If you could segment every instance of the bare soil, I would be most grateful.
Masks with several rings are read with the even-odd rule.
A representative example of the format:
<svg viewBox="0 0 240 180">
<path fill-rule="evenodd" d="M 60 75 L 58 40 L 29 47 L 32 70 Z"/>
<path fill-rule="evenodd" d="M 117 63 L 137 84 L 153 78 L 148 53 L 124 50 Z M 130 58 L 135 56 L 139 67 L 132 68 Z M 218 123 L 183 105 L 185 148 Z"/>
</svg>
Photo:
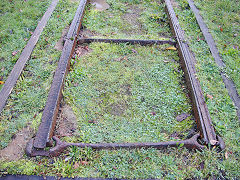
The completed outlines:
<svg viewBox="0 0 240 180">
<path fill-rule="evenodd" d="M 99 34 L 95 32 L 91 31 L 87 29 L 82 29 L 79 34 L 79 37 L 84 38 L 89 38 L 94 36 L 98 36 Z"/>
<path fill-rule="evenodd" d="M 25 152 L 25 148 L 27 143 L 30 139 L 32 134 L 32 129 L 28 127 L 24 128 L 19 132 L 15 135 L 14 135 L 12 140 L 7 147 L 1 150 L 0 151 L 0 160 L 14 161 L 18 160 L 22 158 Z"/>
<path fill-rule="evenodd" d="M 174 8 L 179 8 L 179 6 L 178 2 L 177 2 L 174 0 L 170 0 L 171 3 Z"/>
<path fill-rule="evenodd" d="M 62 51 L 64 45 L 64 41 L 69 29 L 69 26 L 66 26 L 62 32 L 62 33 L 61 37 L 57 43 L 56 42 L 55 49 L 57 49 L 58 51 Z"/>
<path fill-rule="evenodd" d="M 127 109 L 127 104 L 124 102 L 120 102 L 112 104 L 109 106 L 109 110 L 112 115 L 119 116 L 123 115 Z"/>
<path fill-rule="evenodd" d="M 76 130 L 77 128 L 77 120 L 75 115 L 72 109 L 69 105 L 65 105 L 61 108 L 61 112 L 57 120 L 57 122 L 55 134 L 56 135 L 60 137 L 68 136 L 72 136 Z"/>
<path fill-rule="evenodd" d="M 125 13 L 122 18 L 123 18 L 124 22 L 125 21 L 133 27 L 134 27 L 134 30 L 127 32 L 124 33 L 130 34 L 134 33 L 143 34 L 144 32 L 142 28 L 141 24 L 138 19 L 140 16 L 142 11 L 139 7 L 135 6 L 131 6 L 128 8 L 132 11 L 131 12 Z"/>
<path fill-rule="evenodd" d="M 107 4 L 106 0 L 90 0 L 90 3 L 93 5 L 95 5 L 96 10 L 103 11 L 109 8 L 110 7 L 108 3 Z"/>
</svg>

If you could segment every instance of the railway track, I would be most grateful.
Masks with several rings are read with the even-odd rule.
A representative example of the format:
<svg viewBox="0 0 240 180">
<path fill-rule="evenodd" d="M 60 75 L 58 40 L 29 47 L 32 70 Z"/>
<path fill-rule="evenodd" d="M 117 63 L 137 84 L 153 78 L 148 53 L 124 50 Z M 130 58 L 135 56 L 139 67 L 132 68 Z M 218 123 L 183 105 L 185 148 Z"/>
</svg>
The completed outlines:
<svg viewBox="0 0 240 180">
<path fill-rule="evenodd" d="M 159 149 L 171 147 L 179 147 L 179 144 L 189 149 L 194 149 L 203 150 L 207 145 L 218 146 L 221 150 L 225 148 L 222 138 L 216 134 L 210 116 L 200 85 L 199 81 L 196 76 L 195 61 L 194 57 L 187 44 L 184 38 L 184 36 L 172 6 L 170 0 L 165 0 L 164 2 L 166 6 L 166 11 L 175 40 L 159 40 L 129 39 L 125 39 L 89 38 L 79 37 L 79 34 L 84 13 L 87 4 L 87 0 L 81 0 L 78 8 L 67 35 L 61 57 L 59 61 L 49 93 L 45 108 L 44 109 L 40 125 L 36 136 L 30 140 L 26 148 L 27 155 L 32 156 L 57 156 L 70 146 L 85 147 L 90 147 L 94 149 L 108 149 L 129 148 L 127 149 L 136 148 L 155 148 Z M 198 132 L 191 137 L 180 141 L 169 141 L 150 143 L 143 142 L 133 143 L 70 143 L 62 141 L 54 135 L 56 125 L 56 121 L 59 111 L 60 104 L 63 96 L 62 92 L 64 87 L 64 82 L 70 67 L 70 61 L 72 58 L 76 45 L 83 44 L 99 43 L 100 42 L 115 44 L 123 43 L 143 46 L 168 44 L 176 47 L 180 58 L 180 62 L 185 78 L 191 102 L 194 118 L 197 124 Z M 45 150 L 46 147 L 51 147 L 50 150 Z M 56 142 L 54 147 L 52 139 Z M 11 92 L 5 92 L 9 94 Z"/>
<path fill-rule="evenodd" d="M 151 40 L 143 40 L 139 39 L 135 40 L 127 39 L 106 39 L 94 38 L 90 39 L 78 38 L 81 25 L 81 21 L 84 15 L 84 10 L 87 3 L 86 0 L 81 1 L 74 19 L 70 27 L 61 57 L 54 78 L 48 97 L 47 103 L 43 112 L 42 120 L 35 138 L 32 139 L 28 144 L 27 151 L 26 151 L 29 156 L 57 156 L 69 146 L 86 147 L 90 147 L 94 149 L 106 149 L 129 148 L 156 148 L 158 149 L 170 147 L 177 147 L 181 144 L 188 149 L 202 149 L 208 144 L 214 146 L 218 146 L 222 149 L 224 149 L 224 143 L 220 137 L 216 135 L 204 98 L 199 82 L 195 75 L 196 72 L 194 64 L 194 57 L 191 53 L 186 42 L 185 42 L 183 34 L 171 4 L 169 0 L 165 0 L 166 8 L 172 30 L 176 38 L 176 42 L 171 41 Z M 151 143 L 95 143 L 72 143 L 62 142 L 61 140 L 54 136 L 54 131 L 57 117 L 62 96 L 62 92 L 66 75 L 69 67 L 69 63 L 74 51 L 76 44 L 86 43 L 90 43 L 93 42 L 120 43 L 139 44 L 143 46 L 146 46 L 150 44 L 167 44 L 176 45 L 180 56 L 182 68 L 185 74 L 185 77 L 190 94 L 194 116 L 198 126 L 199 132 L 192 137 L 188 139 L 180 141 L 174 141 Z M 48 151 L 43 150 L 47 147 L 52 145 L 52 138 L 56 143 L 55 147 L 53 147 Z"/>
</svg>

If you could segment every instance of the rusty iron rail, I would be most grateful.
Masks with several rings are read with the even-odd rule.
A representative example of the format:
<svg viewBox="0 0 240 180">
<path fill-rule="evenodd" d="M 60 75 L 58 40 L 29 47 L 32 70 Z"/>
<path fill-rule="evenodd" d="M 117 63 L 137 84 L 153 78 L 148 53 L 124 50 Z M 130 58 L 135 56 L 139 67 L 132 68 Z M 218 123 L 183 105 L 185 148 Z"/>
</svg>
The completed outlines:
<svg viewBox="0 0 240 180">
<path fill-rule="evenodd" d="M 46 147 L 47 143 L 49 143 L 51 138 L 53 135 L 54 130 L 59 107 L 60 101 L 62 97 L 62 90 L 64 82 L 65 77 L 69 66 L 69 61 L 71 58 L 76 44 L 77 38 L 77 36 L 79 33 L 81 25 L 81 21 L 83 16 L 84 11 L 87 0 L 81 0 L 74 18 L 69 29 L 67 36 L 59 62 L 53 80 L 48 97 L 46 105 L 44 109 L 40 125 L 37 133 L 35 138 L 34 139 L 34 148 L 38 148 L 42 149 Z"/>
<path fill-rule="evenodd" d="M 194 4 L 195 3 L 191 0 L 188 0 L 189 5 L 192 10 L 194 13 L 199 26 L 201 30 L 208 45 L 212 55 L 215 60 L 216 64 L 221 68 L 224 68 L 225 66 L 225 65 L 220 55 L 216 45 L 212 36 L 209 30 L 199 12 L 199 11 Z M 229 95 L 237 108 L 237 112 L 239 120 L 240 122 L 240 97 L 235 86 L 233 81 L 228 78 L 227 77 L 224 72 L 220 72 L 221 75 L 224 83 L 228 91 Z"/>
<path fill-rule="evenodd" d="M 192 101 L 194 114 L 196 120 L 201 133 L 201 137 L 202 137 L 205 144 L 218 145 L 219 141 L 214 129 L 212 123 L 208 109 L 204 99 L 204 97 L 199 81 L 196 76 L 196 71 L 194 62 L 196 62 L 196 61 L 193 55 L 190 51 L 188 45 L 184 39 L 184 35 L 174 11 L 172 6 L 170 0 L 165 0 L 167 11 L 169 16 L 172 29 L 176 37 L 176 39 L 178 43 L 178 50 L 181 61 L 181 64 L 183 69 L 185 73 L 185 78 L 187 82 L 188 88 L 190 92 L 190 96 Z"/>
<path fill-rule="evenodd" d="M 175 46 L 176 46 L 176 42 L 171 40 L 143 40 L 127 39 L 107 39 L 91 38 L 79 38 L 77 42 L 77 44 L 89 43 L 96 42 L 114 43 L 121 43 L 136 44 L 143 45 L 143 46 L 147 45 L 151 45 L 155 44 L 158 45 L 169 44 Z"/>
<path fill-rule="evenodd" d="M 59 138 L 55 137 L 53 137 L 54 141 L 56 142 L 56 146 L 52 148 L 48 151 L 42 150 L 37 150 L 33 148 L 33 139 L 28 142 L 26 150 L 26 154 L 33 157 L 36 156 L 47 156 L 52 157 L 57 156 L 60 154 L 70 146 L 74 146 L 82 148 L 90 147 L 90 148 L 98 150 L 107 149 L 121 149 L 125 148 L 129 149 L 144 148 L 149 148 L 164 149 L 170 147 L 178 147 L 181 145 L 186 148 L 189 149 L 194 149 L 201 150 L 207 147 L 203 145 L 202 145 L 197 141 L 200 136 L 198 133 L 191 138 L 186 140 L 178 141 L 172 141 L 153 143 L 97 143 L 93 144 L 89 143 L 72 143 L 62 142 Z"/>
<path fill-rule="evenodd" d="M 130 149 L 135 148 L 155 148 L 160 149 L 170 147 L 178 147 L 180 143 L 181 145 L 189 149 L 196 149 L 200 150 L 204 149 L 206 144 L 210 144 L 213 146 L 218 146 L 222 149 L 224 149 L 225 145 L 221 137 L 217 136 L 213 127 L 211 120 L 198 79 L 197 80 L 193 56 L 189 49 L 187 44 L 184 39 L 183 33 L 180 27 L 179 23 L 169 0 L 165 0 L 167 13 L 168 13 L 172 29 L 176 37 L 178 49 L 182 67 L 185 73 L 185 76 L 190 93 L 193 106 L 194 115 L 200 132 L 189 139 L 178 141 L 172 141 L 153 143 L 100 143 L 96 144 L 82 143 L 69 143 L 60 141 L 58 138 L 53 136 L 59 104 L 62 96 L 61 90 L 62 91 L 64 79 L 67 72 L 67 68 L 75 46 L 76 42 L 81 43 L 98 42 L 127 43 L 132 42 L 130 43 L 148 42 L 143 40 L 134 40 L 104 39 L 81 39 L 77 41 L 77 36 L 80 27 L 85 5 L 86 5 L 86 0 L 81 0 L 78 10 L 72 23 L 64 47 L 62 55 L 57 69 L 54 78 L 48 98 L 43 114 L 41 123 L 37 134 L 35 138 L 30 140 L 26 149 L 26 153 L 30 156 L 57 156 L 67 148 L 70 146 L 75 146 L 83 148 L 88 147 L 99 150 L 102 149 L 113 149 L 126 148 Z M 48 151 L 44 150 L 50 141 L 51 137 L 57 144 Z M 204 142 L 203 144 L 199 143 L 201 138 Z M 153 42 L 151 39 L 148 43 Z"/>
<path fill-rule="evenodd" d="M 28 42 L 26 46 L 23 50 L 18 60 L 14 66 L 5 83 L 0 92 L 0 115 L 6 103 L 8 98 L 12 91 L 17 81 L 25 66 L 25 65 L 30 57 L 33 50 L 40 36 L 48 21 L 51 16 L 52 13 L 55 9 L 56 5 L 57 5 L 59 0 L 53 0 L 51 4 L 45 13 L 42 18 L 39 22 L 34 32 Z"/>
</svg>

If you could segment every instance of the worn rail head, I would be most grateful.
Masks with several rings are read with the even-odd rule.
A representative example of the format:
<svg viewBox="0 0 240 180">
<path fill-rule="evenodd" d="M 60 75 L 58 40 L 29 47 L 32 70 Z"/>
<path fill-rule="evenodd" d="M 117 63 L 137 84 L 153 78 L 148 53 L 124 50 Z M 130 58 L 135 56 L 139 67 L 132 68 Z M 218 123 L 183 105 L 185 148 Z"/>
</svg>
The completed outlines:
<svg viewBox="0 0 240 180">
<path fill-rule="evenodd" d="M 80 29 L 81 25 L 81 22 L 86 4 L 88 0 L 81 0 L 74 18 L 69 29 L 62 53 L 53 80 L 48 97 L 46 105 L 44 109 L 40 125 L 38 131 L 34 140 L 34 147 L 37 148 L 45 148 L 50 139 L 53 135 L 54 130 L 60 102 L 62 97 L 62 90 L 64 82 L 65 77 L 69 66 L 69 62 L 72 56 Z"/>
<path fill-rule="evenodd" d="M 194 62 L 195 62 L 194 56 L 193 55 L 189 49 L 188 45 L 185 40 L 183 32 L 181 28 L 178 20 L 171 4 L 170 0 L 165 0 L 167 12 L 169 16 L 171 27 L 176 37 L 178 50 L 179 52 L 182 67 L 185 73 L 185 78 L 187 82 L 188 88 L 190 92 L 190 96 L 192 101 L 194 114 L 196 120 L 201 133 L 201 135 L 206 144 L 209 144 L 214 145 L 218 144 L 218 139 L 216 135 L 208 109 L 204 99 L 204 97 L 199 81 L 196 76 L 196 71 Z"/>
</svg>

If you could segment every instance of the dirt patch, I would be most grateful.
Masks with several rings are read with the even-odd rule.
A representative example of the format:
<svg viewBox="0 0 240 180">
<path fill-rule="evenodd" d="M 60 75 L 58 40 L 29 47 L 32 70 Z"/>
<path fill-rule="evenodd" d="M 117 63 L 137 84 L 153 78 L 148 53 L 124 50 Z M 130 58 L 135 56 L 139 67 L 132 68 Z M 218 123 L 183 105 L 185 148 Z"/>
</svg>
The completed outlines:
<svg viewBox="0 0 240 180">
<path fill-rule="evenodd" d="M 3 57 L 0 57 L 0 62 L 5 60 L 4 59 Z"/>
<path fill-rule="evenodd" d="M 100 34 L 97 33 L 89 30 L 87 29 L 82 29 L 79 34 L 79 37 L 82 38 L 88 38 L 100 35 Z"/>
<path fill-rule="evenodd" d="M 109 113 L 116 116 L 120 116 L 124 114 L 127 109 L 127 104 L 123 102 L 118 102 L 120 103 L 114 103 L 110 105 L 108 109 L 109 109 Z"/>
<path fill-rule="evenodd" d="M 144 32 L 142 28 L 142 26 L 138 19 L 139 18 L 142 11 L 139 7 L 135 6 L 130 6 L 129 9 L 132 12 L 125 13 L 122 18 L 123 18 L 123 20 L 129 24 L 133 27 L 134 27 L 133 30 L 130 31 L 126 31 L 125 33 L 130 34 L 135 33 L 139 34 L 143 34 Z"/>
<path fill-rule="evenodd" d="M 54 48 L 59 51 L 62 51 L 64 45 L 64 41 L 69 29 L 69 26 L 66 26 L 62 32 L 61 38 L 59 40 L 56 44 Z"/>
<path fill-rule="evenodd" d="M 177 2 L 174 0 L 170 0 L 171 4 L 172 4 L 173 8 L 179 8 L 179 6 L 178 2 Z"/>
<path fill-rule="evenodd" d="M 184 113 L 181 114 L 176 117 L 176 120 L 179 122 L 181 122 L 186 119 L 190 116 L 190 114 Z"/>
<path fill-rule="evenodd" d="M 90 0 L 90 3 L 95 6 L 95 9 L 101 11 L 103 11 L 109 8 L 110 7 L 108 3 L 107 4 L 106 0 Z"/>
<path fill-rule="evenodd" d="M 83 56 L 92 51 L 92 50 L 87 47 L 89 46 L 82 46 L 80 45 L 76 47 L 75 50 L 74 55 L 77 55 L 78 57 Z"/>
<path fill-rule="evenodd" d="M 8 161 L 19 160 L 23 156 L 25 152 L 25 148 L 28 141 L 30 140 L 32 132 L 32 129 L 28 127 L 24 128 L 19 132 L 15 135 L 14 135 L 13 139 L 9 144 L 7 147 L 2 150 L 0 150 L 0 159 L 6 160 Z"/>
<path fill-rule="evenodd" d="M 64 105 L 61 109 L 61 113 L 58 118 L 56 128 L 55 135 L 62 137 L 67 136 L 72 136 L 76 130 L 77 128 L 77 119 L 72 109 L 69 105 Z"/>
<path fill-rule="evenodd" d="M 128 84 L 123 85 L 121 87 L 121 91 L 120 89 L 121 94 L 128 95 L 130 95 L 128 96 L 132 95 L 131 90 L 132 90 L 130 85 Z"/>
</svg>

